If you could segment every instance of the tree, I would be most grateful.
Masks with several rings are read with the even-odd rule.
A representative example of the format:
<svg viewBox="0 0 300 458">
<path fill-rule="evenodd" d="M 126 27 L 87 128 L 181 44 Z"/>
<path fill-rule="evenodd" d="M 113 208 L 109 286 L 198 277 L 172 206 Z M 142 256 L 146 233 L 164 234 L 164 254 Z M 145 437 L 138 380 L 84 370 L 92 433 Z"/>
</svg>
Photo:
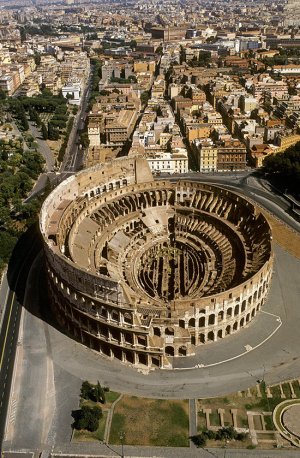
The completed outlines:
<svg viewBox="0 0 300 458">
<path fill-rule="evenodd" d="M 218 40 L 217 39 L 215 36 L 211 36 L 207 38 L 206 42 L 209 43 L 214 43 Z"/>
<path fill-rule="evenodd" d="M 93 394 L 94 388 L 92 384 L 87 381 L 85 381 L 82 383 L 81 390 L 80 394 L 83 399 L 90 400 L 93 398 Z"/>
<path fill-rule="evenodd" d="M 216 435 L 217 434 L 213 431 L 208 429 L 204 429 L 202 432 L 202 435 L 206 437 L 206 438 L 210 440 L 215 439 Z"/>
<path fill-rule="evenodd" d="M 34 122 L 39 126 L 41 125 L 41 121 L 39 116 L 36 110 L 33 106 L 30 106 L 29 108 L 29 112 L 30 120 Z"/>
<path fill-rule="evenodd" d="M 237 433 L 236 438 L 236 440 L 241 441 L 245 441 L 249 436 L 249 434 L 245 432 L 239 432 L 241 433 Z"/>
<path fill-rule="evenodd" d="M 66 121 L 52 118 L 51 121 L 52 126 L 55 127 L 59 128 L 60 129 L 64 129 L 66 126 Z"/>
<path fill-rule="evenodd" d="M 97 384 L 94 388 L 94 397 L 96 402 L 102 402 L 100 403 L 105 404 L 105 394 L 104 390 L 100 384 L 98 380 L 97 382 Z"/>
<path fill-rule="evenodd" d="M 59 138 L 59 131 L 55 128 L 51 122 L 49 122 L 48 125 L 48 136 L 49 140 L 58 140 Z"/>
<path fill-rule="evenodd" d="M 41 125 L 42 136 L 44 140 L 47 140 L 48 138 L 48 130 L 45 124 L 43 122 Z"/>
<path fill-rule="evenodd" d="M 29 130 L 29 126 L 26 115 L 25 111 L 22 111 L 19 116 L 19 119 L 21 126 L 25 132 L 26 131 Z"/>
<path fill-rule="evenodd" d="M 19 28 L 21 42 L 24 42 L 26 39 L 26 33 L 24 28 L 22 27 Z"/>
<path fill-rule="evenodd" d="M 40 65 L 41 61 L 41 55 L 39 53 L 35 53 L 34 55 L 34 59 L 35 63 L 37 66 Z"/>
<path fill-rule="evenodd" d="M 198 447 L 205 447 L 206 445 L 207 440 L 205 436 L 202 434 L 197 434 L 199 435 L 192 436 L 190 437 L 193 443 Z"/>
<path fill-rule="evenodd" d="M 144 91 L 141 95 L 140 97 L 142 104 L 146 105 L 147 104 L 150 97 L 148 92 L 146 91 Z"/>
<path fill-rule="evenodd" d="M 131 40 L 129 44 L 129 45 L 133 51 L 135 49 L 137 45 L 137 41 L 135 40 Z"/>
<path fill-rule="evenodd" d="M 88 33 L 85 38 L 87 39 L 85 40 L 98 40 L 98 36 L 96 32 L 91 32 L 93 33 Z"/>
<path fill-rule="evenodd" d="M 102 409 L 98 406 L 91 407 L 87 405 L 83 405 L 80 411 L 72 411 L 72 415 L 74 419 L 73 427 L 76 429 L 85 429 L 92 432 L 97 430 L 99 425 L 99 421 L 102 416 Z"/>
<path fill-rule="evenodd" d="M 0 225 L 4 225 L 5 224 L 9 221 L 10 215 L 10 211 L 8 207 L 6 206 L 0 206 Z"/>
<path fill-rule="evenodd" d="M 80 134 L 80 143 L 81 143 L 83 148 L 87 148 L 88 147 L 90 142 L 89 139 L 88 134 L 87 132 L 83 132 L 81 133 Z"/>
<path fill-rule="evenodd" d="M 6 92 L 1 89 L 0 90 L 0 101 L 6 100 L 7 96 Z"/>
<path fill-rule="evenodd" d="M 0 233 L 0 261 L 3 262 L 7 262 L 9 258 L 17 240 L 17 238 L 9 233 L 5 231 L 1 232 Z"/>
<path fill-rule="evenodd" d="M 290 86 L 289 85 L 288 90 L 289 95 L 297 95 L 298 91 L 297 93 L 297 90 L 295 86 Z"/>
<path fill-rule="evenodd" d="M 236 430 L 231 426 L 227 426 L 229 427 L 223 427 L 218 430 L 216 434 L 216 439 L 219 440 L 231 440 L 236 438 L 237 434 Z"/>
<path fill-rule="evenodd" d="M 297 198 L 299 196 L 300 182 L 300 141 L 295 145 L 287 149 L 284 153 L 272 154 L 266 157 L 263 162 L 263 170 L 274 183 L 278 187 L 284 191 L 287 189 L 289 192 L 294 193 Z"/>
</svg>

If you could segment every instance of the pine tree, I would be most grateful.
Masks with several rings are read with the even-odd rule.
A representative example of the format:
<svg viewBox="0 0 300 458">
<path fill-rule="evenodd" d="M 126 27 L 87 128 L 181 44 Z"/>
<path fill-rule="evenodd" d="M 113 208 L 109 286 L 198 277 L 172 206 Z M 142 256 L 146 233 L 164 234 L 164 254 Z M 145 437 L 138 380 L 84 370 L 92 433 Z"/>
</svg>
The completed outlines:
<svg viewBox="0 0 300 458">
<path fill-rule="evenodd" d="M 48 131 L 46 126 L 43 122 L 41 125 L 42 136 L 44 140 L 47 140 L 48 138 Z"/>
</svg>

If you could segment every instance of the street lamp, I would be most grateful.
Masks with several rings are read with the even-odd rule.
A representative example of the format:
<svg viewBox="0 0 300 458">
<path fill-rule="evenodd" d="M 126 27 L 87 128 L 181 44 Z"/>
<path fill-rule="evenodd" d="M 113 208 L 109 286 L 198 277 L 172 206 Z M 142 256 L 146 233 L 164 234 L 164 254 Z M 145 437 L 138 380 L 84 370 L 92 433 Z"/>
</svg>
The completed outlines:
<svg viewBox="0 0 300 458">
<path fill-rule="evenodd" d="M 121 457 L 124 458 L 124 442 L 125 434 L 122 430 L 121 432 L 120 430 L 119 437 L 121 441 Z"/>
</svg>

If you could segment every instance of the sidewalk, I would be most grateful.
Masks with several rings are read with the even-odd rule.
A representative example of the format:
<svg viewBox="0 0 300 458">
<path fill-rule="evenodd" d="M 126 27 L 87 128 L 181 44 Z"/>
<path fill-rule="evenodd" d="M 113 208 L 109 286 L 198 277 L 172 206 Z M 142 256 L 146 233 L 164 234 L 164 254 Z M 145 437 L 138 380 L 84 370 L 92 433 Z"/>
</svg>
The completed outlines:
<svg viewBox="0 0 300 458">
<path fill-rule="evenodd" d="M 280 450 L 258 450 L 214 448 L 207 449 L 197 448 L 192 449 L 179 447 L 175 448 L 171 447 L 135 447 L 124 445 L 124 458 L 140 458 L 144 457 L 153 458 L 207 458 L 212 457 L 223 458 L 225 453 L 226 458 L 294 458 L 299 457 L 299 450 L 290 450 L 286 449 Z M 73 445 L 55 446 L 51 451 L 51 457 L 56 458 L 61 458 L 64 456 L 67 458 L 76 458 L 76 454 L 80 458 L 83 456 L 104 457 L 115 457 L 122 456 L 122 451 L 121 446 L 115 446 L 111 445 L 107 446 L 92 442 L 94 443 L 85 443 Z"/>
<path fill-rule="evenodd" d="M 4 316 L 8 293 L 9 293 L 9 288 L 7 280 L 7 268 L 5 268 L 1 276 L 0 285 L 0 332 L 1 330 Z"/>
</svg>

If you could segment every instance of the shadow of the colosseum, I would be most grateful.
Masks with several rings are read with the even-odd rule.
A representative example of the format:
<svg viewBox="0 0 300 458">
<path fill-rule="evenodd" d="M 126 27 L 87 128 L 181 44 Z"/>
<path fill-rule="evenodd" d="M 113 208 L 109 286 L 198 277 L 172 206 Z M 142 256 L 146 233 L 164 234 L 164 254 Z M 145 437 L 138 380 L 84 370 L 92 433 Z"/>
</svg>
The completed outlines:
<svg viewBox="0 0 300 458">
<path fill-rule="evenodd" d="M 42 238 L 40 233 L 38 224 L 36 223 L 29 228 L 19 239 L 15 246 L 8 265 L 7 274 L 7 279 L 10 290 L 14 292 L 19 303 L 22 304 L 29 313 L 37 317 L 59 330 L 63 331 L 56 322 L 52 314 L 48 295 L 46 275 L 43 256 L 42 254 L 43 246 Z M 27 290 L 27 284 L 31 286 Z"/>
<path fill-rule="evenodd" d="M 10 288 L 15 294 L 18 300 L 21 304 L 23 303 L 27 280 L 32 265 L 35 259 L 42 248 L 42 240 L 37 222 L 35 223 L 23 234 L 19 238 L 15 246 L 9 261 L 7 271 L 7 280 Z"/>
</svg>

